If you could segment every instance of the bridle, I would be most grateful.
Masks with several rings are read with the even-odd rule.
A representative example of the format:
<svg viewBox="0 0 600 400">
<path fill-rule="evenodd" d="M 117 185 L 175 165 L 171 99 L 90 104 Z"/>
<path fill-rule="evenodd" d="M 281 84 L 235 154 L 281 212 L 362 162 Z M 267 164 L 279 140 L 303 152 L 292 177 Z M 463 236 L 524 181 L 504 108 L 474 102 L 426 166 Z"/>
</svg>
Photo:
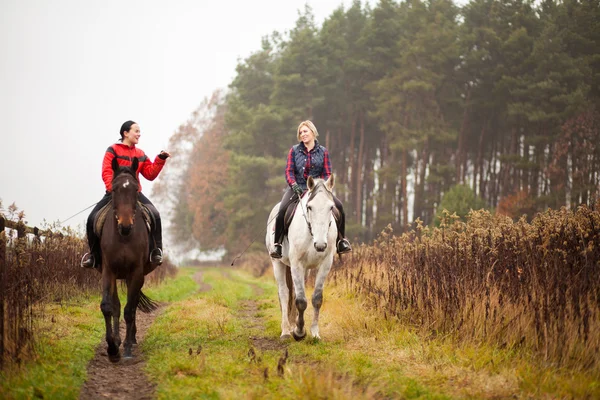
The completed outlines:
<svg viewBox="0 0 600 400">
<path fill-rule="evenodd" d="M 303 216 L 307 225 L 310 234 L 314 239 L 314 236 L 312 232 L 312 228 L 311 224 L 306 215 L 303 204 L 302 203 L 302 198 L 299 194 L 295 194 L 298 196 L 299 200 L 299 205 L 302 210 Z"/>
<path fill-rule="evenodd" d="M 300 195 L 296 194 L 298 196 L 299 200 L 299 206 L 300 206 L 302 210 L 303 216 L 307 225 L 309 232 L 312 238 L 314 238 L 314 236 L 312 230 L 312 226 L 306 214 L 307 214 L 308 210 L 305 213 L 304 207 L 302 203 L 302 198 Z M 331 218 L 329 221 L 329 228 L 331 225 Z M 308 204 L 310 200 L 310 197 L 307 203 L 307 207 L 308 209 Z M 332 213 L 332 210 L 330 210 L 330 213 Z"/>
<path fill-rule="evenodd" d="M 131 223 L 132 229 L 135 224 L 135 219 L 137 214 L 138 208 L 138 201 L 139 195 L 136 189 L 135 200 L 133 207 L 133 214 L 131 219 Z M 117 205 L 113 198 L 112 203 L 113 201 L 113 212 L 119 231 L 119 215 L 117 209 Z M 130 171 L 126 171 L 121 173 L 120 175 L 129 175 L 133 178 L 133 182 L 137 182 L 136 178 Z M 127 180 L 123 185 L 129 185 L 131 181 Z M 113 189 L 113 197 L 115 193 Z"/>
</svg>

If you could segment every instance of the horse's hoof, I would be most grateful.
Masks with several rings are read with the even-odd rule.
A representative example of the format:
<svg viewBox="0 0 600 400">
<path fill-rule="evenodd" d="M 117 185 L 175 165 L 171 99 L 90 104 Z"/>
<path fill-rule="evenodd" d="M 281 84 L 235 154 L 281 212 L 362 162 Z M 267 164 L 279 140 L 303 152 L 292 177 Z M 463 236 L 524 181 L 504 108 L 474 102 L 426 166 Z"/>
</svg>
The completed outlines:
<svg viewBox="0 0 600 400">
<path fill-rule="evenodd" d="M 120 354 L 118 351 L 117 353 L 113 355 L 109 354 L 108 357 L 110 362 L 115 363 L 119 362 L 121 358 Z"/>
<path fill-rule="evenodd" d="M 301 341 L 305 339 L 306 337 L 306 333 L 305 331 L 302 335 L 298 335 L 295 331 L 292 333 L 295 340 L 297 341 Z"/>
<path fill-rule="evenodd" d="M 283 334 L 280 336 L 280 340 L 283 341 L 285 341 L 291 339 L 291 335 L 289 334 Z"/>
</svg>

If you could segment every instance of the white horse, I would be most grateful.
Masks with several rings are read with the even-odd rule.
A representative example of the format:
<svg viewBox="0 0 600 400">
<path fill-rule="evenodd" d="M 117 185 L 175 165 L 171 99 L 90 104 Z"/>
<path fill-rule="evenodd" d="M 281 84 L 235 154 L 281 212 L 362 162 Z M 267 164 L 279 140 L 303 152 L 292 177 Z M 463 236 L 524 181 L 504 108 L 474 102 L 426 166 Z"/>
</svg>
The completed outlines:
<svg viewBox="0 0 600 400">
<path fill-rule="evenodd" d="M 311 327 L 311 333 L 314 338 L 320 339 L 318 323 L 319 313 L 323 300 L 323 289 L 325 280 L 331 268 L 336 250 L 337 227 L 334 218 L 334 203 L 332 191 L 334 184 L 334 178 L 333 173 L 327 181 L 309 177 L 307 183 L 308 191 L 302 199 L 296 210 L 289 227 L 287 237 L 282 244 L 282 259 L 271 259 L 275 277 L 278 284 L 278 293 L 282 315 L 281 332 L 281 339 L 289 339 L 291 333 L 296 340 L 303 340 L 306 336 L 304 314 L 307 307 L 307 298 L 305 292 L 305 281 L 306 271 L 310 269 L 317 269 L 314 291 L 312 297 L 312 303 L 314 310 L 314 316 Z M 270 253 L 274 247 L 274 231 L 275 217 L 279 210 L 279 203 L 271 211 L 268 221 L 266 240 L 267 253 Z"/>
</svg>

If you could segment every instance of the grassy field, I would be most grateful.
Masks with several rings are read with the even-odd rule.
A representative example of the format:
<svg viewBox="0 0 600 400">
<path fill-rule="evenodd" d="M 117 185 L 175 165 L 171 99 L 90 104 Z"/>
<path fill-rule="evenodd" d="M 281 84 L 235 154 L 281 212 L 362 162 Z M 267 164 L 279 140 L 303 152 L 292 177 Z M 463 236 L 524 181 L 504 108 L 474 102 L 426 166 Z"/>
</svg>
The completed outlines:
<svg viewBox="0 0 600 400">
<path fill-rule="evenodd" d="M 366 301 L 338 287 L 326 286 L 324 303 L 321 314 L 321 341 L 279 342 L 280 316 L 275 284 L 271 274 L 258 279 L 240 270 L 210 268 L 201 270 L 203 286 L 193 279 L 199 270 L 184 267 L 175 279 L 168 279 L 161 285 L 144 290 L 151 298 L 168 303 L 149 330 L 141 345 L 146 359 L 146 371 L 150 380 L 157 385 L 157 398 L 164 399 L 211 398 L 220 399 L 242 398 L 246 399 L 317 398 L 337 399 L 386 398 L 600 398 L 600 386 L 597 377 L 528 362 L 528 355 L 472 343 L 458 346 L 448 337 L 423 338 L 416 331 L 365 307 Z M 85 367 L 103 336 L 103 327 L 98 298 L 82 298 L 68 306 L 52 308 L 41 321 L 43 335 L 35 361 L 12 369 L 0 376 L 0 398 L 77 398 L 85 378 Z M 309 306 L 308 321 L 313 316 Z"/>
<path fill-rule="evenodd" d="M 78 399 L 80 389 L 86 378 L 86 366 L 93 356 L 96 348 L 104 339 L 104 320 L 99 307 L 101 299 L 99 295 L 90 297 L 76 297 L 61 305 L 46 305 L 43 313 L 35 320 L 38 339 L 34 354 L 29 355 L 30 360 L 24 363 L 11 366 L 0 373 L 0 399 L 31 399 L 36 398 L 59 399 Z M 156 286 L 148 286 L 143 290 L 154 299 L 162 302 L 177 301 L 196 292 L 198 285 L 184 273 L 173 279 L 167 279 L 163 284 Z M 121 292 L 121 299 L 123 306 L 126 300 L 125 296 Z"/>
<path fill-rule="evenodd" d="M 149 358 L 147 369 L 152 381 L 158 382 L 158 398 L 387 398 L 533 398 L 592 398 L 600 395 L 597 378 L 528 363 L 526 354 L 474 345 L 457 347 L 447 338 L 424 339 L 410 329 L 367 309 L 361 299 L 336 287 L 326 287 L 321 324 L 322 341 L 279 342 L 279 307 L 273 277 L 253 278 L 240 271 L 223 271 L 212 269 L 204 272 L 203 279 L 213 288 L 171 306 L 155 322 L 143 347 Z M 286 363 L 278 374 L 278 364 L 286 349 L 288 353 Z"/>
</svg>

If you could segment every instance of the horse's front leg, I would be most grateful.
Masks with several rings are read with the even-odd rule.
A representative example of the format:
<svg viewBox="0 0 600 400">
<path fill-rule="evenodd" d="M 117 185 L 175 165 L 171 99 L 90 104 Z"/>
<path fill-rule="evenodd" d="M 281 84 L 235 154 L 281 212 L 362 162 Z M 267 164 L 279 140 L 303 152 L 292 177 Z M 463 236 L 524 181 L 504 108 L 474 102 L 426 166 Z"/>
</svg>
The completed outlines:
<svg viewBox="0 0 600 400">
<path fill-rule="evenodd" d="M 112 321 L 113 335 L 116 346 L 118 347 L 121 345 L 120 326 L 121 305 L 118 293 L 116 281 L 115 282 L 115 289 L 112 296 Z"/>
<path fill-rule="evenodd" d="M 124 317 L 126 324 L 126 335 L 124 345 L 124 358 L 132 358 L 132 346 L 136 341 L 135 337 L 136 333 L 135 322 L 137 306 L 138 306 L 140 296 L 139 295 L 144 282 L 143 270 L 140 267 L 139 271 L 134 272 L 129 278 L 127 282 L 127 302 L 124 311 Z"/>
<path fill-rule="evenodd" d="M 302 266 L 292 268 L 292 275 L 296 298 L 295 302 L 298 313 L 296 323 L 296 327 L 293 332 L 294 339 L 298 341 L 303 340 L 306 336 L 304 314 L 307 307 L 307 300 L 305 292 L 305 268 Z"/>
<path fill-rule="evenodd" d="M 281 320 L 281 334 L 280 339 L 289 339 L 291 336 L 291 325 L 289 320 L 290 294 L 286 281 L 286 271 L 288 267 L 280 261 L 272 259 L 272 262 L 274 274 L 278 287 L 278 294 L 280 305 L 282 322 Z"/>
<path fill-rule="evenodd" d="M 101 310 L 104 316 L 106 331 L 106 341 L 108 346 L 107 351 L 110 362 L 116 362 L 120 360 L 119 347 L 116 343 L 113 335 L 111 322 L 113 311 L 113 297 L 116 290 L 116 279 L 114 275 L 107 266 L 102 271 L 102 285 L 103 289 L 102 294 Z"/>
<path fill-rule="evenodd" d="M 320 267 L 318 271 L 317 276 L 315 280 L 315 287 L 312 298 L 312 302 L 314 313 L 314 315 L 311 327 L 311 335 L 315 338 L 320 339 L 318 323 L 320 311 L 323 301 L 323 293 L 324 283 L 327 276 L 331 268 L 332 260 L 326 260 Z"/>
</svg>

